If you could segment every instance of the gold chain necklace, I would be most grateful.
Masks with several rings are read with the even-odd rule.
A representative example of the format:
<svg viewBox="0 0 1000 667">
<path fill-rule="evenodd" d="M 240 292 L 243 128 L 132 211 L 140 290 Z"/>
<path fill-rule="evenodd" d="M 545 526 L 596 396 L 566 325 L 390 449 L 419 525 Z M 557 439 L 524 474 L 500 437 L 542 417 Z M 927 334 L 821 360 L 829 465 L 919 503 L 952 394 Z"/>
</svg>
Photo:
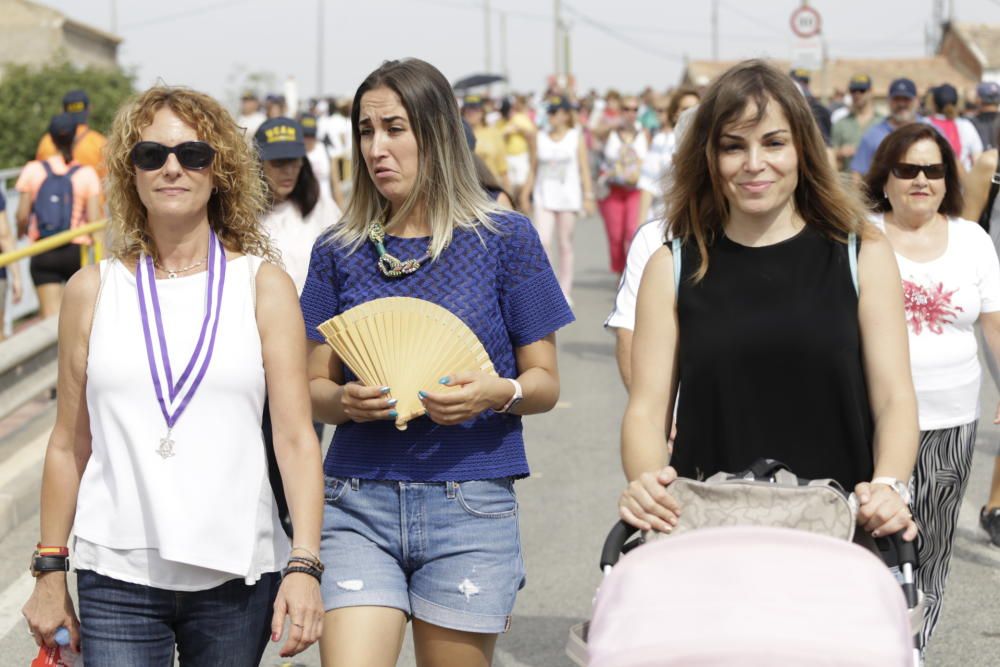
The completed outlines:
<svg viewBox="0 0 1000 667">
<path fill-rule="evenodd" d="M 379 256 L 377 263 L 379 269 L 386 277 L 397 278 L 414 273 L 427 261 L 433 256 L 429 246 L 427 251 L 421 258 L 400 260 L 387 252 L 384 244 L 385 236 L 385 229 L 381 222 L 377 220 L 371 223 L 369 227 L 369 238 L 375 246 Z"/>
</svg>

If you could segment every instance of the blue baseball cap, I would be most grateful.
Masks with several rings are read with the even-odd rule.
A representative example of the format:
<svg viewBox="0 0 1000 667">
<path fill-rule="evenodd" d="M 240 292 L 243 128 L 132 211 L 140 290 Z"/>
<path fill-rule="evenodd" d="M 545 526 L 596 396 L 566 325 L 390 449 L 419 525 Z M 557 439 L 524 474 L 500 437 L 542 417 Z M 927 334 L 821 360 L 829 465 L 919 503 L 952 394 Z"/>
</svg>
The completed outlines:
<svg viewBox="0 0 1000 667">
<path fill-rule="evenodd" d="M 303 140 L 304 134 L 302 126 L 292 119 L 285 117 L 278 117 L 265 121 L 256 132 L 255 141 L 261 160 L 270 160 L 291 159 L 305 157 L 306 153 L 305 145 Z"/>
<path fill-rule="evenodd" d="M 977 96 L 981 104 L 1000 104 L 1000 84 L 992 81 L 988 81 L 978 84 L 977 89 Z"/>
<path fill-rule="evenodd" d="M 316 114 L 304 113 L 299 115 L 299 122 L 303 130 L 303 137 L 316 137 L 318 132 L 318 122 Z"/>
<path fill-rule="evenodd" d="M 888 95 L 889 98 L 897 97 L 914 98 L 918 95 L 915 83 L 911 80 L 907 78 L 894 79 L 890 85 Z"/>
<path fill-rule="evenodd" d="M 62 99 L 64 113 L 72 113 L 78 124 L 86 123 L 89 112 L 89 98 L 85 91 L 78 89 L 67 92 Z"/>
<path fill-rule="evenodd" d="M 553 113 L 559 110 L 565 110 L 569 111 L 573 109 L 573 106 L 569 98 L 561 95 L 554 95 L 547 98 L 547 113 Z"/>
<path fill-rule="evenodd" d="M 939 109 L 943 109 L 950 105 L 957 105 L 959 100 L 958 92 L 955 87 L 946 83 L 933 88 L 932 95 L 935 106 Z"/>
</svg>

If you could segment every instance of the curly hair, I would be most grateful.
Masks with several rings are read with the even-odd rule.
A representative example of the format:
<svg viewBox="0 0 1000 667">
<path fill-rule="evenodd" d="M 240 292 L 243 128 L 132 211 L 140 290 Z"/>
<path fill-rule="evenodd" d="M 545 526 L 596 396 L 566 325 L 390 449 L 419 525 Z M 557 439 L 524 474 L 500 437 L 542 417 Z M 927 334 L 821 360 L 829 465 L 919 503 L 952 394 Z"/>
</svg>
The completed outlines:
<svg viewBox="0 0 1000 667">
<path fill-rule="evenodd" d="M 217 150 L 210 169 L 215 187 L 208 203 L 209 223 L 224 246 L 231 251 L 258 256 L 280 264 L 278 255 L 258 220 L 269 207 L 258 158 L 229 112 L 208 95 L 183 87 L 155 86 L 139 94 L 119 109 L 112 124 L 106 148 L 108 175 L 107 191 L 111 215 L 108 246 L 110 255 L 120 260 L 131 259 L 143 252 L 157 259 L 157 251 L 148 230 L 148 216 L 135 185 L 135 169 L 131 157 L 132 148 L 141 140 L 142 131 L 151 124 L 155 113 L 166 106 L 197 132 L 197 137 Z"/>
</svg>

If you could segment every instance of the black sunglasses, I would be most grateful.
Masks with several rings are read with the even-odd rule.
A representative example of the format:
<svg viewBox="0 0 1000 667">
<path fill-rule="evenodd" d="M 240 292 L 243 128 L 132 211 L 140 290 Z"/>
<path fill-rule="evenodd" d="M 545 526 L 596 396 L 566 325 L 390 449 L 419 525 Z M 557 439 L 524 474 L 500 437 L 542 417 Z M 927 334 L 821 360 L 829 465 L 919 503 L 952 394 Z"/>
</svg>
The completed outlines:
<svg viewBox="0 0 1000 667">
<path fill-rule="evenodd" d="M 136 144 L 131 153 L 132 161 L 137 168 L 147 171 L 156 170 L 164 166 L 170 154 L 174 154 L 182 167 L 186 169 L 199 170 L 207 168 L 212 162 L 216 152 L 210 145 L 204 142 L 196 141 L 184 142 L 172 147 L 166 146 L 157 142 L 143 141 Z"/>
<path fill-rule="evenodd" d="M 940 163 L 925 165 L 920 165 L 900 162 L 895 165 L 891 168 L 892 174 L 898 178 L 908 180 L 916 178 L 919 173 L 923 172 L 928 180 L 937 180 L 945 178 L 945 165 Z"/>
</svg>

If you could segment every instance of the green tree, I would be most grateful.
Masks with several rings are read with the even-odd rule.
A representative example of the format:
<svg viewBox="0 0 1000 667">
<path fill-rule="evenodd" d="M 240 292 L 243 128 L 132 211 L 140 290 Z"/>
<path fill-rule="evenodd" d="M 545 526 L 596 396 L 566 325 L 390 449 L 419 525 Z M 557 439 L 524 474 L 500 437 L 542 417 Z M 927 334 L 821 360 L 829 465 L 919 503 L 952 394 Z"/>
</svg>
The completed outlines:
<svg viewBox="0 0 1000 667">
<path fill-rule="evenodd" d="M 90 99 L 90 114 L 88 124 L 96 130 L 106 134 L 119 107 L 134 91 L 134 75 L 123 70 L 89 67 L 81 69 L 65 62 L 39 67 L 9 65 L 5 68 L 0 83 L 0 168 L 19 167 L 34 158 L 38 142 L 46 132 L 51 116 L 62 111 L 61 99 L 68 90 L 84 89 Z"/>
</svg>

